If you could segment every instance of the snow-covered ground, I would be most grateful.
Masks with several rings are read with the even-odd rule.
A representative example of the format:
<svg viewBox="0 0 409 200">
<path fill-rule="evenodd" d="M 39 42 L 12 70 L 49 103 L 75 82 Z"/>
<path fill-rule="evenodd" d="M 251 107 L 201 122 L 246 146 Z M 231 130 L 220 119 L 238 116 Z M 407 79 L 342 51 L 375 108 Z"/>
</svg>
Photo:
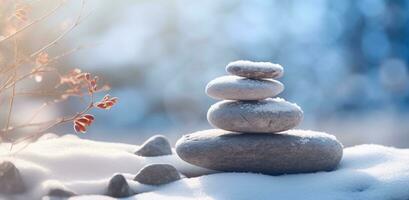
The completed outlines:
<svg viewBox="0 0 409 200">
<path fill-rule="evenodd" d="M 143 185 L 132 180 L 137 171 L 146 164 L 155 163 L 169 163 L 175 166 L 182 173 L 192 175 L 210 172 L 188 164 L 179 159 L 176 155 L 155 157 L 141 157 L 133 154 L 137 146 L 128 144 L 99 142 L 88 140 L 84 140 L 72 135 L 58 138 L 52 135 L 46 135 L 39 141 L 31 144 L 17 154 L 9 155 L 8 145 L 0 145 L 1 159 L 12 161 L 20 171 L 23 179 L 29 191 L 22 195 L 14 196 L 15 199 L 38 199 L 45 194 L 51 188 L 65 188 L 83 196 L 72 197 L 73 200 L 94 199 L 102 200 L 113 198 L 100 195 L 105 194 L 109 179 L 114 173 L 122 173 L 128 179 L 128 183 L 135 192 L 140 193 L 128 199 L 243 199 L 336 199 L 409 200 L 409 149 L 399 149 L 375 145 L 361 145 L 344 149 L 344 156 L 338 169 L 334 171 L 305 174 L 274 176 L 248 173 L 222 173 L 207 175 L 191 178 L 184 178 L 178 181 L 158 187 Z M 11 197 L 2 197 L 8 199 Z"/>
</svg>

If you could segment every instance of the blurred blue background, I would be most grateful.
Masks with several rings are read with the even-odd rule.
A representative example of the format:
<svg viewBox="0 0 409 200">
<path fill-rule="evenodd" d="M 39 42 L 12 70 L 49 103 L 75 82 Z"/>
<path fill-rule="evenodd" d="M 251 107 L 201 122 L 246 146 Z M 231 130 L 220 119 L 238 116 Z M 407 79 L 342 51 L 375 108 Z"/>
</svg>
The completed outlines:
<svg viewBox="0 0 409 200">
<path fill-rule="evenodd" d="M 80 137 L 93 139 L 139 143 L 154 134 L 165 134 L 174 142 L 183 134 L 211 127 L 206 120 L 206 112 L 210 105 L 217 102 L 204 95 L 205 84 L 214 78 L 225 74 L 225 65 L 234 60 L 268 61 L 281 64 L 285 70 L 285 75 L 281 80 L 287 88 L 280 96 L 301 106 L 305 114 L 304 120 L 299 128 L 325 131 L 335 135 L 347 146 L 364 143 L 375 143 L 400 147 L 409 147 L 409 1 L 397 0 L 345 0 L 341 1 L 319 0 L 298 1 L 260 0 L 251 1 L 229 0 L 191 1 L 185 0 L 97 1 L 87 1 L 86 7 L 94 11 L 76 30 L 62 41 L 59 50 L 89 44 L 94 45 L 71 56 L 64 61 L 64 67 L 78 67 L 99 75 L 112 85 L 111 94 L 120 98 L 120 103 L 108 112 L 96 112 L 97 120 L 90 132 Z M 78 11 L 79 2 L 69 2 L 64 12 L 60 13 L 62 18 Z M 64 109 L 78 109 L 74 103 Z M 47 25 L 53 27 L 58 20 Z"/>
</svg>

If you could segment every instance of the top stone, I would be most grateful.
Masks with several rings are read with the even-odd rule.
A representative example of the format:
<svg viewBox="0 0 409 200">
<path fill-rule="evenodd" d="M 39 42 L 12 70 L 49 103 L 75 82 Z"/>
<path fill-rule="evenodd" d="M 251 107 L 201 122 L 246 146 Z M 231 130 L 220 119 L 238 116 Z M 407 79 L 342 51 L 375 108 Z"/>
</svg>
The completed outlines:
<svg viewBox="0 0 409 200">
<path fill-rule="evenodd" d="M 282 66 L 278 64 L 274 64 L 269 62 L 256 62 L 241 60 L 237 61 L 236 61 L 229 63 L 226 67 L 226 71 L 231 74 L 243 77 L 256 79 L 271 78 L 276 79 L 282 77 L 284 73 L 284 70 Z"/>
</svg>

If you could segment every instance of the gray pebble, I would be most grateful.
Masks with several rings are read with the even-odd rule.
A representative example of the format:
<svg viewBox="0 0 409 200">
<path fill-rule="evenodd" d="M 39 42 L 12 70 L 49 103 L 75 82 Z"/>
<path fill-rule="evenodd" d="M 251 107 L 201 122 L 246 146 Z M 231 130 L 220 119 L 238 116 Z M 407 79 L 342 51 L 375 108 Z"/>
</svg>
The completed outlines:
<svg viewBox="0 0 409 200">
<path fill-rule="evenodd" d="M 258 80 L 239 77 L 229 75 L 231 76 L 225 76 L 219 77 L 209 82 L 206 87 L 206 94 L 211 97 L 215 99 L 240 100 L 259 100 L 275 96 L 279 94 L 284 90 L 284 86 L 281 82 L 274 80 L 268 80 L 266 79 L 262 80 Z"/>
<path fill-rule="evenodd" d="M 169 183 L 180 179 L 180 176 L 176 168 L 171 165 L 167 164 L 152 164 L 146 166 L 139 171 L 135 177 L 134 180 L 139 182 L 143 184 L 154 185 L 160 185 Z"/>
<path fill-rule="evenodd" d="M 66 198 L 71 197 L 77 195 L 73 192 L 65 189 L 59 188 L 53 188 L 51 189 L 50 189 L 47 195 L 47 196 L 51 197 Z"/>
<path fill-rule="evenodd" d="M 172 150 L 170 144 L 168 140 L 165 136 L 159 135 L 155 135 L 142 144 L 140 148 L 134 153 L 137 155 L 147 157 L 161 156 L 166 155 L 170 155 L 172 154 Z"/>
<path fill-rule="evenodd" d="M 24 192 L 26 188 L 19 171 L 18 170 L 12 162 L 8 161 L 3 161 L 0 165 L 0 193 L 3 194 L 15 194 Z"/>
<path fill-rule="evenodd" d="M 301 122 L 303 115 L 301 108 L 296 105 L 279 98 L 270 99 L 270 98 L 265 100 L 255 101 L 233 101 L 227 100 L 218 102 L 210 107 L 207 114 L 207 119 L 212 126 L 222 129 L 232 131 L 252 133 L 273 133 L 288 130 L 295 127 Z"/>
<path fill-rule="evenodd" d="M 124 176 L 120 174 L 117 174 L 113 176 L 109 182 L 107 190 L 107 195 L 112 197 L 119 198 L 128 197 L 132 195 L 133 193 L 126 180 Z"/>
</svg>

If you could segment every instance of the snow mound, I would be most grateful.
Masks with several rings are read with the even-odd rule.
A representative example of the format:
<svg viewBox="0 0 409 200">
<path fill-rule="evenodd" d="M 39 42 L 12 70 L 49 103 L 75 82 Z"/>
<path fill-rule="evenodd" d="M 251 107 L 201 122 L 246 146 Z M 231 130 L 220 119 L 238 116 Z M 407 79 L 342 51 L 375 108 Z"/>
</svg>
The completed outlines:
<svg viewBox="0 0 409 200">
<path fill-rule="evenodd" d="M 336 171 L 305 174 L 274 176 L 246 173 L 223 173 L 203 176 L 195 178 L 186 179 L 164 186 L 158 190 L 134 196 L 134 199 L 287 199 L 302 199 L 307 200 L 326 199 L 331 200 L 335 199 L 340 200 L 346 200 L 350 199 L 359 200 L 390 200 L 394 199 L 399 200 L 405 200 L 409 199 L 409 149 L 398 149 L 376 145 L 362 145 L 353 147 L 346 148 L 344 157 L 339 167 Z"/>
<path fill-rule="evenodd" d="M 10 153 L 9 148 L 10 144 L 0 144 L 0 162 L 4 160 L 8 160 L 14 163 L 19 170 L 23 180 L 29 190 L 24 194 L 15 196 L 12 198 L 25 200 L 30 199 L 41 199 L 50 189 L 55 188 L 67 189 L 78 194 L 105 194 L 110 178 L 116 173 L 121 173 L 126 177 L 131 188 L 136 192 L 140 192 L 149 191 L 155 187 L 140 184 L 132 180 L 137 172 L 146 165 L 156 163 L 162 163 L 174 165 L 181 172 L 189 176 L 194 176 L 198 174 L 209 173 L 212 171 L 188 164 L 177 157 L 174 151 L 172 155 L 153 157 L 143 157 L 133 154 L 138 147 L 134 145 L 115 143 L 100 142 L 89 140 L 81 139 L 74 135 L 68 135 L 59 138 L 48 134 L 38 140 L 17 153 Z M 0 194 L 0 200 L 2 200 L 2 194 Z"/>
<path fill-rule="evenodd" d="M 1 160 L 11 160 L 21 172 L 24 182 L 30 189 L 27 193 L 13 197 L 13 199 L 39 199 L 52 187 L 65 188 L 82 195 L 69 198 L 73 200 L 96 199 L 114 199 L 103 195 L 110 177 L 115 173 L 123 173 L 134 191 L 140 193 L 126 199 L 176 199 L 180 200 L 187 199 L 301 199 L 309 200 L 324 199 L 385 200 L 389 199 L 402 200 L 409 200 L 409 149 L 399 149 L 375 145 L 362 145 L 344 149 L 344 156 L 337 170 L 330 172 L 275 176 L 247 173 L 224 173 L 205 175 L 193 178 L 185 178 L 169 184 L 157 187 L 149 186 L 132 181 L 133 177 L 140 168 L 147 164 L 154 163 L 168 163 L 174 165 L 180 172 L 191 174 L 209 173 L 210 171 L 187 164 L 174 155 L 144 158 L 133 154 L 137 146 L 125 144 L 100 142 L 85 140 L 72 136 L 67 136 L 59 138 L 48 137 L 30 145 L 16 155 L 8 155 L 7 144 L 0 145 Z"/>
</svg>

